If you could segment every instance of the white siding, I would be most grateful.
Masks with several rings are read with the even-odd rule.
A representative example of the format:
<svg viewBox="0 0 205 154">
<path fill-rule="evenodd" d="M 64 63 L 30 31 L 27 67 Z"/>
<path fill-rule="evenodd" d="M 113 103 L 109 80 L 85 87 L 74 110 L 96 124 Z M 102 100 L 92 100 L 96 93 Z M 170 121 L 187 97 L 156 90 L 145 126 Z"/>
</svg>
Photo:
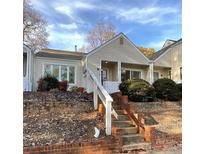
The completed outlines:
<svg viewBox="0 0 205 154">
<path fill-rule="evenodd" d="M 123 44 L 120 44 L 120 38 L 118 38 L 114 40 L 105 46 L 99 49 L 98 50 L 98 51 L 90 55 L 88 55 L 87 60 L 87 64 L 88 66 L 95 75 L 100 82 L 100 71 L 96 69 L 99 68 L 101 68 L 101 61 L 104 60 L 116 62 L 127 63 L 137 64 L 144 65 L 149 65 L 149 63 L 148 59 L 146 59 L 144 55 L 129 42 L 123 37 Z"/>
<path fill-rule="evenodd" d="M 34 90 L 37 90 L 37 81 L 41 78 L 43 74 L 42 75 L 43 70 L 42 72 L 43 67 L 42 69 L 44 63 L 57 64 L 62 65 L 75 66 L 75 78 L 76 86 L 78 86 L 82 87 L 83 85 L 83 70 L 82 61 L 80 60 L 68 60 L 53 58 L 48 58 L 42 57 L 44 58 L 39 57 L 36 57 L 35 61 L 34 78 Z"/>
<path fill-rule="evenodd" d="M 182 67 L 182 43 L 180 43 L 175 46 L 167 50 L 170 50 L 165 52 L 167 53 L 165 53 L 155 61 L 154 65 L 157 66 L 166 67 L 170 67 L 171 69 L 171 75 L 172 79 L 176 82 L 179 82 L 180 80 L 180 67 Z"/>
</svg>

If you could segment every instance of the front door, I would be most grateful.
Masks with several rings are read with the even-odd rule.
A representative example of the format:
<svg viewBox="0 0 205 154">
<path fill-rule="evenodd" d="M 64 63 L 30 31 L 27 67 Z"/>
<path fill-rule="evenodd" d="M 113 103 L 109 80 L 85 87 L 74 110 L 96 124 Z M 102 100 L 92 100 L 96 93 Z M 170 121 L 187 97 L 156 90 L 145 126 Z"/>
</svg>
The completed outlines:
<svg viewBox="0 0 205 154">
<path fill-rule="evenodd" d="M 103 68 L 101 72 L 101 80 L 103 86 L 103 82 L 108 80 L 108 68 Z"/>
</svg>

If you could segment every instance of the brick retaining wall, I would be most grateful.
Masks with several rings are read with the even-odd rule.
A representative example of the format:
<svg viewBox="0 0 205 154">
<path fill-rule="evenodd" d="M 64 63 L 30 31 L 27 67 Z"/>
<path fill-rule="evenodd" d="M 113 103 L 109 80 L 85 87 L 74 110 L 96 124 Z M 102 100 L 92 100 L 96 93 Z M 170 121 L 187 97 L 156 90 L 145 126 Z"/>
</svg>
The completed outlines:
<svg viewBox="0 0 205 154">
<path fill-rule="evenodd" d="M 179 134 L 161 134 L 153 135 L 152 137 L 151 144 L 152 142 L 152 147 L 156 149 L 160 149 L 167 148 L 175 146 L 179 144 L 182 144 L 182 135 L 181 133 Z"/>
<path fill-rule="evenodd" d="M 121 149 L 122 143 L 120 138 L 113 138 L 109 137 L 111 138 L 101 139 L 96 141 L 90 142 L 84 142 L 76 144 L 66 144 L 52 145 L 38 146 L 28 147 L 24 147 L 23 150 L 24 154 L 97 154 L 102 154 L 107 153 L 105 154 L 120 153 L 121 151 Z"/>
</svg>

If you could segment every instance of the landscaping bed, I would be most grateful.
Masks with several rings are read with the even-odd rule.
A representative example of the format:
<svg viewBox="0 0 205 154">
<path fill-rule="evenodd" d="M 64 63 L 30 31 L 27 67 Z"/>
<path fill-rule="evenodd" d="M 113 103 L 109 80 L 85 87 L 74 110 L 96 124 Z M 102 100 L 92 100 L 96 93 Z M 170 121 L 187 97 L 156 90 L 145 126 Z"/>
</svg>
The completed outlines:
<svg viewBox="0 0 205 154">
<path fill-rule="evenodd" d="M 161 101 L 163 102 L 149 102 L 137 103 L 133 103 L 135 106 L 136 112 L 139 113 L 144 113 L 145 115 L 149 115 L 154 118 L 154 120 L 158 122 L 158 123 L 155 128 L 160 132 L 171 134 L 177 134 L 181 133 L 182 121 L 182 108 L 179 102 Z"/>
<path fill-rule="evenodd" d="M 23 105 L 24 103 L 23 124 L 23 142 L 24 146 L 38 146 L 55 144 L 70 143 L 79 143 L 79 142 L 96 140 L 94 136 L 94 127 L 97 126 L 101 131 L 99 138 L 105 138 L 105 132 L 104 123 L 102 117 L 94 110 L 92 101 L 92 97 L 86 93 L 70 92 L 63 92 L 55 91 L 53 92 L 24 92 L 24 98 Z"/>
</svg>

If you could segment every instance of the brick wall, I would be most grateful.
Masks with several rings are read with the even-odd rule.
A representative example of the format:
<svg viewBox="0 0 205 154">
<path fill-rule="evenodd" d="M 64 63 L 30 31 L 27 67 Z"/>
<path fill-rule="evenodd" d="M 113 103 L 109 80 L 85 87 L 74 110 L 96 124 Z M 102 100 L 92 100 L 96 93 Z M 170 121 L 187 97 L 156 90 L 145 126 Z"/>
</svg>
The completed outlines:
<svg viewBox="0 0 205 154">
<path fill-rule="evenodd" d="M 154 131 L 153 133 L 151 143 L 152 143 L 152 147 L 156 149 L 159 149 L 171 147 L 175 146 L 179 144 L 182 144 L 182 136 L 181 132 L 180 134 L 160 134 L 154 135 Z"/>
<path fill-rule="evenodd" d="M 148 126 L 144 125 L 145 129 L 146 130 L 140 130 L 140 133 L 144 135 L 146 141 L 151 142 L 153 148 L 158 149 L 166 148 L 176 146 L 174 145 L 181 144 L 182 142 L 182 134 L 169 134 L 162 132 L 157 131 L 154 126 Z M 113 93 L 112 96 L 115 101 L 120 101 L 120 98 L 122 94 L 119 92 L 115 93 Z M 130 107 L 130 111 L 132 112 L 136 111 L 134 110 L 135 106 L 132 106 L 129 102 Z M 144 118 L 140 119 L 143 120 L 143 119 Z M 143 123 L 142 120 L 141 122 Z"/>
<path fill-rule="evenodd" d="M 107 137 L 109 138 L 97 140 L 92 142 L 84 142 L 76 144 L 65 144 L 41 146 L 25 147 L 23 149 L 24 154 L 94 154 L 99 153 L 97 154 L 102 154 L 107 153 L 105 154 L 120 153 L 121 151 L 121 147 L 122 143 L 120 138 L 112 137 Z"/>
</svg>

